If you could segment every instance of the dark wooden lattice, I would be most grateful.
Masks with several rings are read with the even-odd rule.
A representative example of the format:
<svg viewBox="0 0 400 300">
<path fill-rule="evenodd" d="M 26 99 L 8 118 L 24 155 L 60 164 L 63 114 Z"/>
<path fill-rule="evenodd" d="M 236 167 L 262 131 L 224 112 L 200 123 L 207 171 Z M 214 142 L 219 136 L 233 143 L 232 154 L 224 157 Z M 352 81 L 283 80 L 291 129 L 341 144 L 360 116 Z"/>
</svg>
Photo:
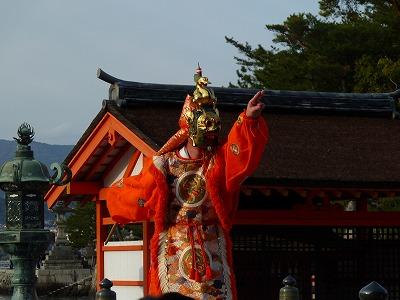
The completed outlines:
<svg viewBox="0 0 400 300">
<path fill-rule="evenodd" d="M 232 232 L 235 275 L 236 275 L 239 299 L 278 299 L 282 281 L 289 273 L 296 278 L 301 300 L 312 299 L 311 275 L 315 275 L 316 286 L 315 291 L 316 299 L 331 300 L 351 300 L 358 299 L 358 291 L 365 285 L 374 280 L 378 282 L 388 290 L 390 299 L 400 299 L 400 228 L 345 227 L 280 227 L 258 226 L 235 226 Z"/>
</svg>

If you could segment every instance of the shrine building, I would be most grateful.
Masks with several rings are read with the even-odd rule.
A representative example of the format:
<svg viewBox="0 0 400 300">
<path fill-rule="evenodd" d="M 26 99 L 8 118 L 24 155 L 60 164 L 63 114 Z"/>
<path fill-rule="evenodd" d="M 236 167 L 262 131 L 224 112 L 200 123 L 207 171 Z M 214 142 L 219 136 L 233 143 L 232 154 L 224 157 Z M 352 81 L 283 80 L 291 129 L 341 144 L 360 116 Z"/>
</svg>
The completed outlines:
<svg viewBox="0 0 400 300">
<path fill-rule="evenodd" d="M 270 139 L 257 171 L 242 184 L 239 205 L 232 232 L 234 264 L 239 299 L 277 299 L 284 278 L 290 274 L 296 279 L 302 299 L 311 299 L 313 295 L 320 299 L 355 299 L 360 288 L 374 280 L 388 289 L 390 299 L 400 299 L 400 122 L 397 110 L 400 93 L 356 94 L 283 91 L 267 90 L 263 101 L 266 105 L 263 115 L 269 124 Z M 142 240 L 136 241 L 109 239 L 113 223 L 107 211 L 105 197 L 107 188 L 124 177 L 137 174 L 141 171 L 143 156 L 152 156 L 178 129 L 178 120 L 186 94 L 193 92 L 195 86 L 142 83 L 120 80 L 99 70 L 98 77 L 110 84 L 109 99 L 102 102 L 101 109 L 65 160 L 72 171 L 72 181 L 66 186 L 53 186 L 45 197 L 50 209 L 60 200 L 85 202 L 92 201 L 96 203 L 96 230 L 97 282 L 106 277 L 113 281 L 118 300 L 139 298 L 147 293 L 147 271 L 149 267 L 149 242 L 153 228 L 152 222 L 141 222 Z M 233 88 L 213 88 L 218 101 L 222 124 L 222 137 L 226 135 L 240 113 L 257 90 Z"/>
</svg>

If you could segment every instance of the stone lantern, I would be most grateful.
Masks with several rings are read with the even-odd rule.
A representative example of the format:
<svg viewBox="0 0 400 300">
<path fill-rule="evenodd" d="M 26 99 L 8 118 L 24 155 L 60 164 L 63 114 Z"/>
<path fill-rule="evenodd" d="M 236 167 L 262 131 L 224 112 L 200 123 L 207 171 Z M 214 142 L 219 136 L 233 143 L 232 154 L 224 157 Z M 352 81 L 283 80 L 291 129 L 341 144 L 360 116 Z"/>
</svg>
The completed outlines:
<svg viewBox="0 0 400 300">
<path fill-rule="evenodd" d="M 41 256 L 54 238 L 54 234 L 44 228 L 44 194 L 52 184 L 63 185 L 70 181 L 71 172 L 67 167 L 54 163 L 50 167 L 57 172 L 50 177 L 47 167 L 39 161 L 34 159 L 33 152 L 29 145 L 33 140 L 34 132 L 32 127 L 24 122 L 18 129 L 18 138 L 14 138 L 18 144 L 14 159 L 5 162 L 0 168 L 0 189 L 5 192 L 6 208 L 6 230 L 0 232 L 0 247 L 10 255 L 14 268 L 14 272 L 12 280 L 13 291 L 12 300 L 25 300 L 38 299 L 35 287 L 36 279 L 35 268 Z"/>
</svg>

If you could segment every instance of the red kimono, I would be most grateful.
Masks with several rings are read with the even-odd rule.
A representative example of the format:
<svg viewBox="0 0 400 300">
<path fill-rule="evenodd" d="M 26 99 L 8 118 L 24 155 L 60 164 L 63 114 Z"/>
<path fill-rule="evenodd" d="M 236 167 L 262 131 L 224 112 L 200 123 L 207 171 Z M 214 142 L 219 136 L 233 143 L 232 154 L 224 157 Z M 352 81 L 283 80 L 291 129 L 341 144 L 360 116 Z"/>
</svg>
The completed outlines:
<svg viewBox="0 0 400 300">
<path fill-rule="evenodd" d="M 255 119 L 246 117 L 242 112 L 228 135 L 227 141 L 212 153 L 208 153 L 199 159 L 190 159 L 185 156 L 184 148 L 146 159 L 141 174 L 125 179 L 121 187 L 112 187 L 107 196 L 107 206 L 114 221 L 122 224 L 134 221 L 141 221 L 154 218 L 155 232 L 151 241 L 150 294 L 157 295 L 167 292 L 177 292 L 198 299 L 236 299 L 236 290 L 232 264 L 231 241 L 229 235 L 237 205 L 240 185 L 258 166 L 268 138 L 267 125 L 262 117 Z"/>
</svg>

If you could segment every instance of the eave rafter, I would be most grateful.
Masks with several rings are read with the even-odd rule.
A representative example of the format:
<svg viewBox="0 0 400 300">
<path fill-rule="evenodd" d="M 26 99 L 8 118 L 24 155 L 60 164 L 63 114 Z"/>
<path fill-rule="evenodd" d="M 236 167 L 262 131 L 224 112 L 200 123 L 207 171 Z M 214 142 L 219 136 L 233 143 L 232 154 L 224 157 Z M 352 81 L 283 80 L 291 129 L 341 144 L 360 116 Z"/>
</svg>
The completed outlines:
<svg viewBox="0 0 400 300">
<path fill-rule="evenodd" d="M 72 180 L 69 186 L 70 191 L 84 185 L 80 179 L 75 186 L 75 182 L 80 171 L 84 167 L 86 163 L 94 154 L 99 147 L 104 147 L 105 140 L 110 145 L 109 149 L 118 144 L 119 139 L 123 139 L 128 142 L 122 148 L 120 152 L 126 152 L 132 144 L 137 150 L 149 157 L 155 153 L 155 149 L 145 143 L 142 139 L 123 124 L 111 114 L 107 112 L 92 131 L 80 148 L 76 152 L 68 164 L 68 165 L 72 172 Z M 52 186 L 48 193 L 46 194 L 45 199 L 49 208 L 53 207 L 57 200 L 64 195 L 72 195 L 67 193 L 67 186 Z M 99 163 L 108 159 L 107 152 L 112 150 L 104 150 L 106 151 L 94 160 Z M 93 175 L 97 170 L 93 170 L 86 174 L 85 178 L 91 179 L 89 175 Z M 108 164 L 112 164 L 113 160 Z M 106 166 L 106 171 L 109 166 Z"/>
<path fill-rule="evenodd" d="M 90 180 L 104 168 L 112 155 L 113 151 L 115 151 L 116 143 L 115 139 L 113 144 L 111 144 L 107 143 L 106 145 L 102 147 L 100 151 L 101 153 L 95 157 L 93 162 L 91 164 L 91 168 L 84 176 L 85 180 Z"/>
</svg>

